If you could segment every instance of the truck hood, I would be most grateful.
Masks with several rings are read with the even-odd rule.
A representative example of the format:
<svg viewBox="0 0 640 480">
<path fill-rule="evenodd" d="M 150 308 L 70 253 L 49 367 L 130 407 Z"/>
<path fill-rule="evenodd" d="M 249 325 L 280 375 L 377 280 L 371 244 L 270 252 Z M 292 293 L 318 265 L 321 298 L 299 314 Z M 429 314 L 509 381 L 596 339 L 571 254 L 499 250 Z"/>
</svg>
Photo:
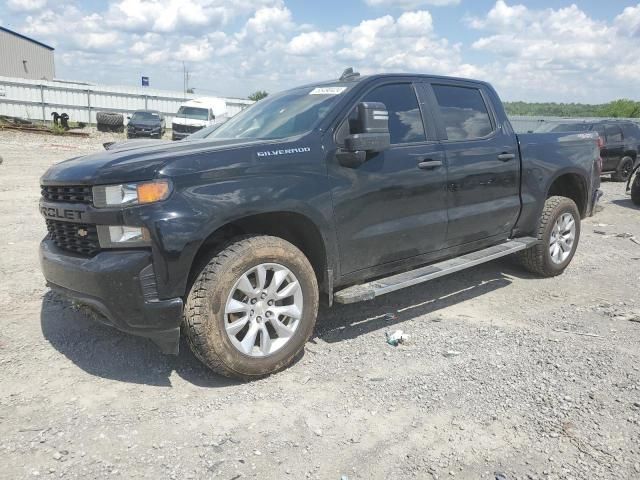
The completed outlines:
<svg viewBox="0 0 640 480">
<path fill-rule="evenodd" d="M 264 142 L 258 140 L 232 139 L 215 141 L 206 139 L 200 140 L 185 140 L 178 142 L 133 142 L 112 150 L 107 150 L 85 156 L 73 158 L 54 165 L 41 177 L 41 184 L 46 185 L 87 185 L 121 183 L 152 179 L 167 164 L 178 159 L 194 155 L 210 154 L 224 151 L 250 147 Z M 215 157 L 211 160 L 215 162 Z"/>
</svg>

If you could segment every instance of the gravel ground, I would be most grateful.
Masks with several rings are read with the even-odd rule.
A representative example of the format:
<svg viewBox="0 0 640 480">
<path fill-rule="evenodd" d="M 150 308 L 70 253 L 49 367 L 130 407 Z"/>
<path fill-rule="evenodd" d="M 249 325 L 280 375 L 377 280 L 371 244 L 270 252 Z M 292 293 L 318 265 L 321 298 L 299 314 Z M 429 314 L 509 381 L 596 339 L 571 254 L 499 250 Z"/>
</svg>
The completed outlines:
<svg viewBox="0 0 640 480">
<path fill-rule="evenodd" d="M 179 357 L 162 356 L 149 341 L 126 335 L 96 323 L 64 299 L 48 292 L 38 266 L 37 245 L 46 230 L 37 210 L 39 176 L 54 162 L 100 149 L 102 143 L 119 135 L 95 134 L 86 139 L 0 132 L 0 212 L 3 218 L 0 251 L 0 478 L 119 478 L 402 479 L 406 478 L 569 479 L 640 479 L 640 308 L 637 302 L 640 271 L 640 246 L 622 233 L 640 238 L 640 212 L 624 194 L 623 184 L 604 182 L 604 210 L 583 222 L 582 238 L 575 259 L 564 275 L 551 279 L 535 279 L 504 259 L 366 303 L 321 310 L 315 335 L 302 357 L 288 370 L 260 381 L 240 383 L 209 374 L 182 343 Z M 398 329 L 410 335 L 409 343 L 394 348 L 385 343 L 385 332 Z"/>
</svg>

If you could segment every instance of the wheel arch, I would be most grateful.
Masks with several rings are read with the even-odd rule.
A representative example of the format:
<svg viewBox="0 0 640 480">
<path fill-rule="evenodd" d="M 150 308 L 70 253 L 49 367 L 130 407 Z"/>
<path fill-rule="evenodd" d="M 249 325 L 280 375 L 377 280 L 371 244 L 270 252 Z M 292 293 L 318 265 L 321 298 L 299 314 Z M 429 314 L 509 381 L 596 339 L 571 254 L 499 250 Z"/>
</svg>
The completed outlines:
<svg viewBox="0 0 640 480">
<path fill-rule="evenodd" d="M 588 212 L 589 198 L 589 185 L 584 175 L 578 171 L 569 171 L 561 172 L 553 178 L 548 187 L 546 193 L 546 198 L 553 196 L 561 196 L 569 198 L 575 202 L 582 218 L 586 216 Z"/>
<path fill-rule="evenodd" d="M 201 243 L 196 253 L 190 269 L 187 292 L 195 278 L 214 252 L 219 250 L 234 238 L 246 235 L 269 235 L 281 238 L 293 244 L 303 252 L 313 267 L 320 289 L 326 288 L 327 278 L 327 270 L 332 268 L 330 249 L 319 225 L 307 215 L 299 212 L 289 211 L 270 211 L 247 215 L 231 220 L 215 228 Z"/>
</svg>

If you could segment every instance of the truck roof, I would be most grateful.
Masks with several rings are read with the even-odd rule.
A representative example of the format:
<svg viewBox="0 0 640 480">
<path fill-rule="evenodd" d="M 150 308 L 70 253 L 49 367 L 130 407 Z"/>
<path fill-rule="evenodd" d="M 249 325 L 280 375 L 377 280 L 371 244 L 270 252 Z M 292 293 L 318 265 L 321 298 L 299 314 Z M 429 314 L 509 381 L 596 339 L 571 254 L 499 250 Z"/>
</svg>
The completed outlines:
<svg viewBox="0 0 640 480">
<path fill-rule="evenodd" d="M 320 86 L 349 86 L 364 80 L 371 80 L 381 78 L 398 78 L 415 77 L 429 79 L 437 79 L 445 81 L 461 81 L 472 82 L 489 86 L 488 82 L 475 79 L 458 77 L 428 74 L 416 73 L 381 73 L 377 74 L 365 75 L 354 74 L 344 79 L 337 79 L 311 83 L 301 87 Z"/>
</svg>

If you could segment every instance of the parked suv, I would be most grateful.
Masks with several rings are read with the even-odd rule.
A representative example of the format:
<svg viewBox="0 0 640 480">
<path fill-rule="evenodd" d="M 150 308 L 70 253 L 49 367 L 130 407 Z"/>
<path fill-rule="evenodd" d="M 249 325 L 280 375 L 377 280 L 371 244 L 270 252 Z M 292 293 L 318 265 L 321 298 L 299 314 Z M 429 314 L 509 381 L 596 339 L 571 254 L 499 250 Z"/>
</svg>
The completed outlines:
<svg viewBox="0 0 640 480">
<path fill-rule="evenodd" d="M 611 174 L 612 180 L 623 182 L 627 181 L 639 158 L 637 153 L 640 149 L 640 124 L 630 121 L 605 120 L 594 122 L 584 122 L 562 123 L 553 128 L 551 132 L 569 132 L 580 131 L 597 132 L 602 141 L 601 156 L 603 163 L 602 174 Z"/>
<path fill-rule="evenodd" d="M 152 110 L 141 110 L 133 113 L 129 119 L 127 126 L 127 138 L 136 138 L 140 137 L 157 138 L 161 138 L 165 132 L 165 118 L 160 112 Z"/>
<path fill-rule="evenodd" d="M 200 138 L 118 148 L 58 163 L 43 174 L 40 210 L 50 231 L 39 247 L 43 273 L 50 287 L 100 312 L 104 321 L 122 330 L 153 339 L 165 353 L 177 353 L 182 324 L 188 342 L 197 357 L 217 373 L 249 379 L 276 372 L 292 363 L 314 331 L 319 301 L 346 303 L 363 301 L 515 253 L 526 269 L 546 278 L 560 274 L 568 267 L 579 243 L 581 218 L 591 215 L 599 195 L 598 140 L 596 133 L 515 134 L 494 89 L 485 82 L 427 75 L 387 74 L 362 77 L 350 71 L 337 80 L 295 88 L 263 99 Z"/>
</svg>

